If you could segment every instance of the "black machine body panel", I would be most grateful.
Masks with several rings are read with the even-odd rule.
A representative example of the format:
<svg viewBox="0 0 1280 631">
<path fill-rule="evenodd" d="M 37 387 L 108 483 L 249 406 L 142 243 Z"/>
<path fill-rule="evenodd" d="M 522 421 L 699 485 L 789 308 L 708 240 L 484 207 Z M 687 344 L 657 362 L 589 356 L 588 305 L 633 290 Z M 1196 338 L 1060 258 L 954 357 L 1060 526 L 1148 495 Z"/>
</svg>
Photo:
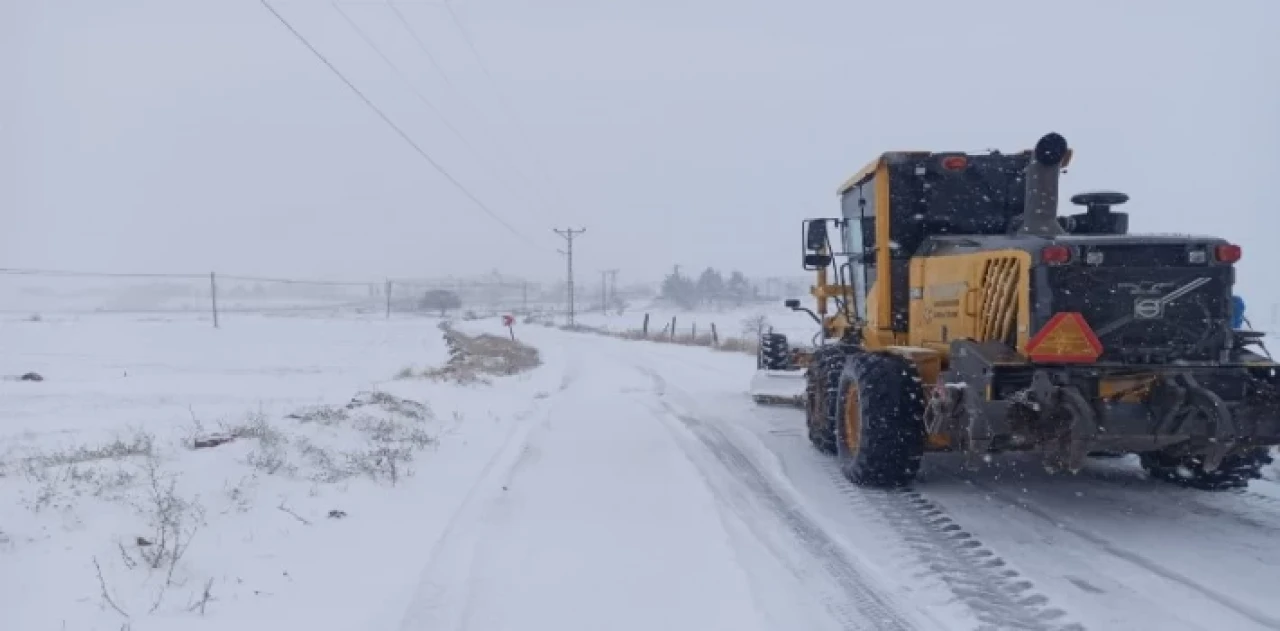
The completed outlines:
<svg viewBox="0 0 1280 631">
<path fill-rule="evenodd" d="M 1122 235 L 1063 236 L 1044 243 L 1070 248 L 1070 261 L 1058 264 L 1037 264 L 1031 289 L 1033 331 L 1044 325 L 1056 312 L 1080 312 L 1101 343 L 1103 350 L 1100 362 L 1155 364 L 1225 361 L 1232 346 L 1230 309 L 1235 268 L 1215 260 L 1215 248 L 1228 242 L 1214 237 Z"/>
</svg>

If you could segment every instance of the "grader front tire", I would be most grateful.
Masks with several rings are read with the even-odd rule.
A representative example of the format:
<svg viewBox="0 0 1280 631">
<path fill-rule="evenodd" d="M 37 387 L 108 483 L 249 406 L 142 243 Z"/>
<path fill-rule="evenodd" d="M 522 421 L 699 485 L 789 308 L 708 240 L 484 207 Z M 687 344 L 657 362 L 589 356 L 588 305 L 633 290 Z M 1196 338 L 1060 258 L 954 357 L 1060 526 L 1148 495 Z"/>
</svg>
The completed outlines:
<svg viewBox="0 0 1280 631">
<path fill-rule="evenodd" d="M 836 448 L 843 474 L 855 484 L 882 487 L 894 487 L 909 484 L 917 475 L 923 455 L 926 438 L 923 419 L 925 406 L 916 369 L 908 360 L 885 352 L 852 356 L 845 364 L 838 383 L 836 435 Z"/>
</svg>

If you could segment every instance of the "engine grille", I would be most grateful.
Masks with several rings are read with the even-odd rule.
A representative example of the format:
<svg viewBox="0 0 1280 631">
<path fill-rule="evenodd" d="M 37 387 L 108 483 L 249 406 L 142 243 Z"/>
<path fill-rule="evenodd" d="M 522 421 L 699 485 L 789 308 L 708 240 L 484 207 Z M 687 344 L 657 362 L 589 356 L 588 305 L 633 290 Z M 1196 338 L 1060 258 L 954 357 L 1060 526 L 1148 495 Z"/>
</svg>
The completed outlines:
<svg viewBox="0 0 1280 631">
<path fill-rule="evenodd" d="M 1079 311 L 1098 336 L 1104 350 L 1101 361 L 1166 363 L 1179 360 L 1209 361 L 1218 359 L 1229 334 L 1229 268 L 1204 266 L 1158 267 L 1096 267 L 1077 264 L 1047 270 L 1052 295 L 1050 312 Z"/>
</svg>

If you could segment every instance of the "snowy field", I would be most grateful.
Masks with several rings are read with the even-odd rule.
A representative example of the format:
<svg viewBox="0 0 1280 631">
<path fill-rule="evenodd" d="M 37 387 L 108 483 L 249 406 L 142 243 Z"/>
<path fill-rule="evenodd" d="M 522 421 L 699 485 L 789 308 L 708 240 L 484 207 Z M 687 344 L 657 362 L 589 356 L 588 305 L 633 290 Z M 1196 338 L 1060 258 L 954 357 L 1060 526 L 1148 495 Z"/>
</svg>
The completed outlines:
<svg viewBox="0 0 1280 631">
<path fill-rule="evenodd" d="M 1131 460 L 1097 460 L 1078 476 L 1047 476 L 1032 462 L 1002 457 L 982 472 L 965 471 L 949 458 L 930 456 L 914 491 L 888 493 L 857 488 L 842 480 L 832 460 L 808 447 L 799 411 L 754 406 L 744 392 L 754 371 L 753 357 L 675 345 L 649 344 L 517 324 L 516 336 L 539 350 L 542 364 L 530 371 L 470 385 L 424 378 L 422 372 L 445 363 L 448 351 L 434 319 L 327 319 L 236 315 L 216 329 L 205 319 L 102 316 L 5 322 L 0 334 L 0 442 L 0 628 L 24 630 L 223 629 L 560 631 L 930 629 L 1280 629 L 1280 602 L 1272 596 L 1280 560 L 1280 495 L 1274 475 L 1238 492 L 1202 493 L 1148 480 Z M 692 315 L 720 327 L 761 314 L 804 331 L 805 316 L 767 307 Z M 507 334 L 495 320 L 458 323 L 463 331 Z M 584 314 L 582 324 L 630 328 L 642 311 L 594 323 Z M 43 382 L 14 380 L 27 371 L 42 374 Z"/>
<path fill-rule="evenodd" d="M 623 313 L 601 313 L 598 309 L 577 314 L 575 319 L 578 324 L 617 332 L 642 330 L 646 313 L 650 316 L 649 331 L 655 336 L 668 329 L 674 317 L 678 335 L 687 337 L 696 331 L 700 336 L 708 333 L 714 324 L 721 339 L 735 337 L 756 339 L 760 325 L 786 335 L 796 344 L 810 344 L 814 335 L 818 330 L 817 325 L 809 315 L 787 309 L 778 301 L 720 308 L 704 307 L 692 310 L 685 310 L 658 302 L 629 308 Z"/>
<path fill-rule="evenodd" d="M 238 316 L 213 329 L 209 320 L 97 316 L 5 324 L 0 341 L 0 374 L 38 372 L 44 382 L 0 382 L 0 556 L 0 609 L 5 629 L 121 629 L 246 628 L 343 629 L 370 628 L 369 613 L 383 611 L 398 589 L 416 582 L 413 565 L 394 562 L 401 558 L 424 558 L 446 524 L 442 519 L 459 504 L 509 423 L 534 409 L 540 385 L 537 374 L 506 378 L 497 397 L 492 388 L 452 386 L 421 379 L 394 379 L 405 368 L 418 370 L 445 361 L 445 345 L 434 320 L 328 320 Z M 216 447 L 193 449 L 194 439 L 236 438 Z"/>
</svg>

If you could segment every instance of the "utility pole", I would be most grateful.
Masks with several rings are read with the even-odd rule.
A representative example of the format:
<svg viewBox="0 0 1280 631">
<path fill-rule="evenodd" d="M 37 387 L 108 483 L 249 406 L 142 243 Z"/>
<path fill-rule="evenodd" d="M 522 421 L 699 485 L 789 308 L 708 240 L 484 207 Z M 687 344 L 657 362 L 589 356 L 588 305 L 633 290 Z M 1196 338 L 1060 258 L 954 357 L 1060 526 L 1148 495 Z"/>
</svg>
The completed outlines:
<svg viewBox="0 0 1280 631">
<path fill-rule="evenodd" d="M 585 232 L 586 228 L 578 229 L 568 228 L 564 230 L 554 229 L 552 230 L 567 240 L 567 283 L 568 305 L 568 322 L 569 326 L 575 325 L 575 304 L 573 266 L 573 241 L 575 237 Z"/>
<path fill-rule="evenodd" d="M 603 314 L 607 313 L 608 300 L 607 302 L 608 295 L 607 292 L 607 271 L 601 271 L 601 313 Z"/>
<path fill-rule="evenodd" d="M 619 269 L 602 270 L 602 311 L 607 312 L 610 304 L 610 298 L 616 301 L 616 279 Z M 607 275 L 611 281 L 606 285 L 603 278 Z"/>
</svg>

